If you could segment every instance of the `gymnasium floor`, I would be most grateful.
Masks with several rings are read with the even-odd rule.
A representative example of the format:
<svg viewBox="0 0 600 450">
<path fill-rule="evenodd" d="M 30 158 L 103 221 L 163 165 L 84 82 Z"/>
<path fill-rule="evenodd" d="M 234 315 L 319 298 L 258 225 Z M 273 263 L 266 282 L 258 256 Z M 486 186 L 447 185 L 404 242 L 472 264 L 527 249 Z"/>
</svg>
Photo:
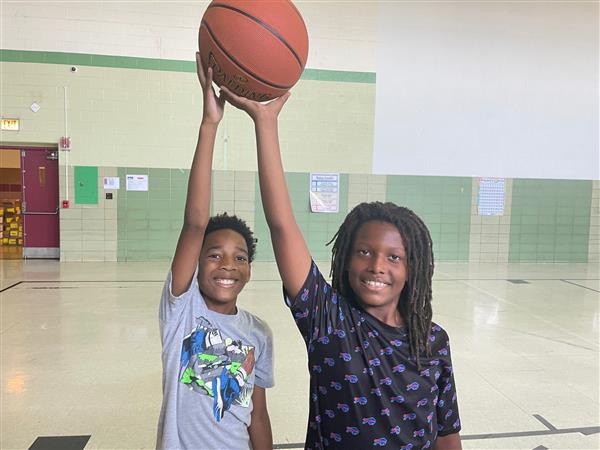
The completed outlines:
<svg viewBox="0 0 600 450">
<path fill-rule="evenodd" d="M 28 449 L 38 437 L 65 436 L 90 436 L 85 449 L 129 449 L 154 448 L 156 424 L 161 398 L 161 363 L 156 307 L 169 263 L 65 263 L 40 261 L 0 260 L 1 366 L 2 383 L 0 449 Z M 464 449 L 596 449 L 600 447 L 599 390 L 599 331 L 600 267 L 596 264 L 437 264 L 434 285 L 434 319 L 450 333 L 458 389 Z M 280 286 L 273 263 L 254 263 L 252 280 L 240 297 L 240 306 L 266 319 L 275 334 L 276 387 L 267 392 L 276 448 L 302 448 L 307 414 L 308 377 L 304 347 L 290 315 L 282 303 Z"/>
</svg>

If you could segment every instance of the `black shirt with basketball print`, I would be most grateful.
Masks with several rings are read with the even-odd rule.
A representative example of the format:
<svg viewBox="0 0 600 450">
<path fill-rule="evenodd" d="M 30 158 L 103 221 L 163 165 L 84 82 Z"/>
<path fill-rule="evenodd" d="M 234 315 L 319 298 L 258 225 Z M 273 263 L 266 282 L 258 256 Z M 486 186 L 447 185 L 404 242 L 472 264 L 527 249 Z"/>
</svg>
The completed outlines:
<svg viewBox="0 0 600 450">
<path fill-rule="evenodd" d="M 420 356 L 421 370 L 417 369 L 416 360 L 410 356 L 406 329 L 391 327 L 372 316 L 351 300 L 339 296 L 326 281 L 313 261 L 308 277 L 296 298 L 286 300 L 307 346 L 310 377 L 310 408 L 305 448 L 313 450 L 326 448 L 361 449 L 377 447 L 408 450 L 432 448 L 436 437 L 458 432 L 461 428 L 457 404 L 448 337 L 442 328 L 433 323 L 430 340 L 432 352 L 431 357 Z"/>
</svg>

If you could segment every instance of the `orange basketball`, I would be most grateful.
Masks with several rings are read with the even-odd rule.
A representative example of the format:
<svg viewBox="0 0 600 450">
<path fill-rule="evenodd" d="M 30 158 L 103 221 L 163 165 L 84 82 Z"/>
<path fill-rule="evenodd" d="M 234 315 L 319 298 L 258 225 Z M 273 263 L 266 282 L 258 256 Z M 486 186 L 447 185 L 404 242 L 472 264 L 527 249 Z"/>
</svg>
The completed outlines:
<svg viewBox="0 0 600 450">
<path fill-rule="evenodd" d="M 280 96 L 289 90 L 299 79 L 304 69 L 308 53 L 308 37 L 306 27 L 300 13 L 290 0 L 212 0 L 203 16 L 199 32 L 199 48 L 202 61 L 205 67 L 213 67 L 213 79 L 218 86 L 225 86 L 238 95 L 259 101 L 266 101 Z"/>
</svg>

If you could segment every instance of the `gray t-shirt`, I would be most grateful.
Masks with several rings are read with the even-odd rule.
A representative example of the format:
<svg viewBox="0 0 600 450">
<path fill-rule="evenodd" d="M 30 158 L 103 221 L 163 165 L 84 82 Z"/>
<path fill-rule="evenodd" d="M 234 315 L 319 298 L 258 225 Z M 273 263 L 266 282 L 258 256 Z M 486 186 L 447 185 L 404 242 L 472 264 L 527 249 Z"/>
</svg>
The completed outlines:
<svg viewBox="0 0 600 450">
<path fill-rule="evenodd" d="M 273 386 L 273 363 L 272 334 L 266 323 L 248 312 L 238 308 L 236 315 L 224 315 L 208 309 L 199 289 L 196 271 L 188 291 L 177 297 L 173 296 L 171 289 L 172 274 L 169 272 L 161 297 L 159 315 L 162 344 L 163 384 L 163 401 L 158 426 L 157 449 L 210 449 L 227 450 L 250 449 L 250 443 L 247 428 L 250 424 L 253 405 L 251 400 L 254 384 L 266 389 Z"/>
</svg>

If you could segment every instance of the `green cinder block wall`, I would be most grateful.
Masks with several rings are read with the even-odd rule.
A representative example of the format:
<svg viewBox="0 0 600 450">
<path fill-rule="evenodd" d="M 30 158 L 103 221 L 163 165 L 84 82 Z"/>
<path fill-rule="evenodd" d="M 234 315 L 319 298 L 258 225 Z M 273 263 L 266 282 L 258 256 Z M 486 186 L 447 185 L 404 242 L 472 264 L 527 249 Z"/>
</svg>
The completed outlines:
<svg viewBox="0 0 600 450">
<path fill-rule="evenodd" d="M 517 179 L 513 181 L 512 207 L 509 249 L 509 262 L 587 262 L 589 248 L 592 192 L 593 181 L 559 180 Z"/>
<path fill-rule="evenodd" d="M 309 197 L 310 173 L 286 173 L 285 175 L 294 214 L 297 222 L 302 232 L 313 259 L 321 261 L 329 260 L 331 256 L 331 247 L 326 245 L 337 231 L 348 211 L 348 174 L 340 174 L 339 199 L 339 213 L 310 213 Z M 258 239 L 256 261 L 274 261 L 274 255 L 260 197 L 260 192 L 257 178 L 256 189 L 256 206 L 255 233 Z"/>
<path fill-rule="evenodd" d="M 512 205 L 508 246 L 510 262 L 587 262 L 590 238 L 590 222 L 592 202 L 592 182 L 560 180 L 513 180 L 513 194 L 508 203 Z M 118 168 L 118 174 L 123 180 L 127 173 L 147 173 L 150 179 L 148 192 L 119 192 L 117 212 L 117 258 L 124 261 L 167 260 L 172 257 L 182 223 L 188 170 L 166 169 Z M 466 261 L 478 259 L 470 251 L 469 242 L 478 231 L 471 231 L 472 210 L 476 208 L 472 191 L 472 179 L 465 177 L 439 177 L 387 176 L 384 201 L 391 201 L 414 210 L 428 226 L 433 240 L 436 261 Z M 310 173 L 288 172 L 286 178 L 295 216 L 315 260 L 326 261 L 330 259 L 332 247 L 325 245 L 330 241 L 351 207 L 348 195 L 349 178 L 347 174 L 340 174 L 340 212 L 333 214 L 316 214 L 310 212 L 308 191 Z M 231 206 L 230 211 L 245 219 L 253 229 L 258 240 L 256 261 L 273 261 L 274 257 L 260 196 L 257 173 L 243 173 L 244 179 L 254 179 L 254 189 L 251 197 L 245 189 L 236 195 L 243 195 L 243 201 L 236 205 L 235 200 L 236 194 L 234 178 L 242 178 L 242 174 L 224 172 L 213 183 L 213 203 Z M 487 232 L 502 237 L 505 229 L 497 226 Z M 254 204 L 253 212 L 247 209 Z"/>
<path fill-rule="evenodd" d="M 469 245 L 472 178 L 462 177 L 392 176 L 387 176 L 387 200 L 412 209 L 426 224 L 430 232 L 433 243 L 434 257 L 438 260 L 469 261 Z"/>
</svg>

